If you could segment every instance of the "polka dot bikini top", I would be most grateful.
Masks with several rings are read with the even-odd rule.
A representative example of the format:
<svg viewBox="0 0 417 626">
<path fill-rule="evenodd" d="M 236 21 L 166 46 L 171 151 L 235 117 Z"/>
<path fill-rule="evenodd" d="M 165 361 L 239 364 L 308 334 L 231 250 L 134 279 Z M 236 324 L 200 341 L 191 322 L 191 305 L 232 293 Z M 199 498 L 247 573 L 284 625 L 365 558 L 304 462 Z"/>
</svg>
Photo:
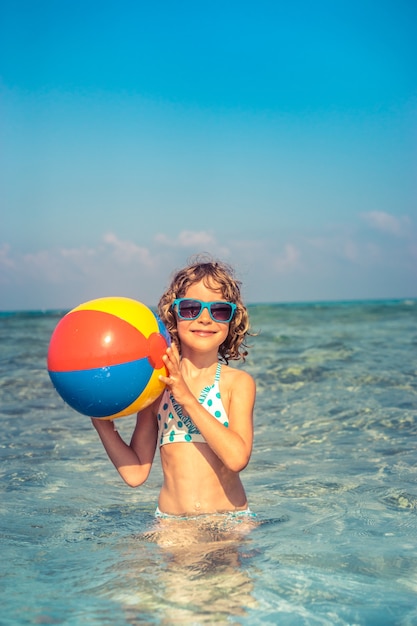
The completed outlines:
<svg viewBox="0 0 417 626">
<path fill-rule="evenodd" d="M 171 443 L 182 442 L 197 442 L 206 443 L 204 438 L 189 416 L 183 413 L 181 405 L 178 404 L 167 388 L 163 393 L 158 413 L 159 438 L 160 446 Z M 199 397 L 199 401 L 207 410 L 212 415 L 222 423 L 226 427 L 228 427 L 228 417 L 222 403 L 220 394 L 219 383 L 221 368 L 221 363 L 218 363 L 213 385 L 205 387 L 201 392 Z"/>
</svg>

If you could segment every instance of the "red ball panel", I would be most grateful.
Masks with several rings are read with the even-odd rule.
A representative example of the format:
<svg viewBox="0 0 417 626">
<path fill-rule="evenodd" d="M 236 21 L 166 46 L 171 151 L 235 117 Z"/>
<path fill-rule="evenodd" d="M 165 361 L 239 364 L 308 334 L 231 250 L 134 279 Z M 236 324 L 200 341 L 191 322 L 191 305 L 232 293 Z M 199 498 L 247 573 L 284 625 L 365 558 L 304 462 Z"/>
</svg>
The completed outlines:
<svg viewBox="0 0 417 626">
<path fill-rule="evenodd" d="M 129 323 L 114 315 L 100 311 L 92 310 L 79 310 L 67 314 L 58 324 L 51 338 L 48 354 L 48 371 L 68 371 L 89 369 L 114 365 L 140 359 L 149 355 L 148 339 Z"/>
<path fill-rule="evenodd" d="M 149 354 L 148 358 L 150 363 L 154 369 L 160 369 L 164 367 L 164 363 L 162 357 L 166 352 L 168 345 L 166 338 L 160 333 L 152 333 L 148 339 L 149 347 Z"/>
</svg>

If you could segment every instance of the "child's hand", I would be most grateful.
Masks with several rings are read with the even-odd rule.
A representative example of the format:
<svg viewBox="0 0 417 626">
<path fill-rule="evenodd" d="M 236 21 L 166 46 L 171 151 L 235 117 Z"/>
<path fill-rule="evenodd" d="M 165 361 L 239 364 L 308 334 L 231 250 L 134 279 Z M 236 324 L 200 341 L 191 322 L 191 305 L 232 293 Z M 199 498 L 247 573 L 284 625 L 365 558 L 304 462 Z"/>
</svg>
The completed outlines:
<svg viewBox="0 0 417 626">
<path fill-rule="evenodd" d="M 178 403 L 182 404 L 185 397 L 191 394 L 189 389 L 183 378 L 180 367 L 180 356 L 177 347 L 173 343 L 167 350 L 165 355 L 162 357 L 169 374 L 168 378 L 161 375 L 160 374 L 159 379 L 168 386 L 171 392 Z"/>
</svg>

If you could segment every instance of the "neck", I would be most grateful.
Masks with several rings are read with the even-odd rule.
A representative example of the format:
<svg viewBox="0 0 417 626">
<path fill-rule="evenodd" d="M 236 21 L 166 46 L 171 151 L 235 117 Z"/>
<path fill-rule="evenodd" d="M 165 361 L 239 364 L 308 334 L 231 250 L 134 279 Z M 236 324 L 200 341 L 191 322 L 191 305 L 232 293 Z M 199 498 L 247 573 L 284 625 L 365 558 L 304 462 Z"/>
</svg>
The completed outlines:
<svg viewBox="0 0 417 626">
<path fill-rule="evenodd" d="M 195 377 L 200 374 L 216 368 L 218 363 L 218 357 L 217 352 L 210 356 L 206 354 L 204 355 L 195 355 L 194 353 L 192 357 L 188 355 L 182 355 L 181 362 L 181 369 L 183 373 L 190 377 Z"/>
</svg>

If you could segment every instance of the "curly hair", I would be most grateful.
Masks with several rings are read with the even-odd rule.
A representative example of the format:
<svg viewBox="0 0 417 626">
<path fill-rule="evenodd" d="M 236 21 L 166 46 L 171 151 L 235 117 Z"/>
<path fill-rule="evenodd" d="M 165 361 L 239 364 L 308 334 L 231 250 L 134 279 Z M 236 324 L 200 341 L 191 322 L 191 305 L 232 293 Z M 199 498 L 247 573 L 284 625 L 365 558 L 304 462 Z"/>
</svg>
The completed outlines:
<svg viewBox="0 0 417 626">
<path fill-rule="evenodd" d="M 177 327 L 177 319 L 172 307 L 173 300 L 184 297 L 188 289 L 192 285 L 202 281 L 208 289 L 220 289 L 223 298 L 238 305 L 234 316 L 229 324 L 229 330 L 227 338 L 219 347 L 219 358 L 227 364 L 229 360 L 244 360 L 248 353 L 247 349 L 246 338 L 251 335 L 248 312 L 241 299 L 240 287 L 241 283 L 235 276 L 233 268 L 225 263 L 198 256 L 190 260 L 188 265 L 174 274 L 170 284 L 158 303 L 158 315 L 164 323 L 172 339 L 180 350 Z"/>
</svg>

